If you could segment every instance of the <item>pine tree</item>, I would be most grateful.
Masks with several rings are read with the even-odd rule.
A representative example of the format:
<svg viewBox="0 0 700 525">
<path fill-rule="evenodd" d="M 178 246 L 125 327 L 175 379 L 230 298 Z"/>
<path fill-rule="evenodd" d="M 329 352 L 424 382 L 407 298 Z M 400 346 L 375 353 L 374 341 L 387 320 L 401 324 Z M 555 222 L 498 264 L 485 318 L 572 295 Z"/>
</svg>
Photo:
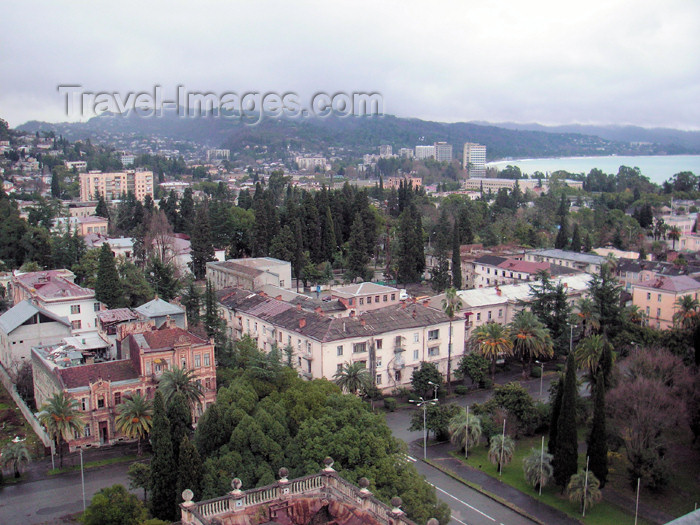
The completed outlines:
<svg viewBox="0 0 700 525">
<path fill-rule="evenodd" d="M 607 436 L 605 416 L 605 382 L 602 371 L 598 371 L 595 387 L 594 408 L 592 425 L 587 442 L 587 454 L 590 459 L 590 469 L 596 476 L 600 482 L 600 487 L 604 488 L 608 474 L 607 451 L 608 453 L 607 440 Z"/>
<path fill-rule="evenodd" d="M 180 452 L 180 444 L 183 438 L 187 436 L 192 426 L 192 416 L 191 411 L 186 399 L 182 393 L 176 392 L 170 399 L 167 404 L 167 416 L 169 423 L 171 440 L 173 447 L 173 457 L 175 464 L 179 464 Z"/>
<path fill-rule="evenodd" d="M 462 287 L 461 262 L 459 229 L 457 224 L 455 224 L 453 229 L 452 252 L 452 287 L 459 291 Z"/>
<path fill-rule="evenodd" d="M 206 273 L 206 263 L 214 260 L 214 255 L 215 251 L 213 245 L 207 207 L 206 205 L 198 207 L 195 217 L 191 240 L 191 268 L 196 280 L 204 279 Z"/>
<path fill-rule="evenodd" d="M 548 452 L 553 455 L 555 451 L 557 439 L 557 425 L 560 413 L 561 413 L 561 406 L 563 391 L 563 386 L 561 378 L 559 378 L 552 385 L 554 389 L 553 395 L 550 419 L 548 443 Z"/>
<path fill-rule="evenodd" d="M 107 305 L 109 309 L 117 307 L 120 303 L 121 299 L 121 290 L 118 272 L 117 271 L 115 259 L 108 243 L 104 242 L 102 246 L 99 257 L 97 277 L 95 285 L 95 299 Z"/>
<path fill-rule="evenodd" d="M 207 335 L 215 338 L 219 336 L 221 331 L 222 320 L 219 316 L 216 295 L 211 281 L 207 280 L 204 297 L 204 315 L 202 319 Z"/>
<path fill-rule="evenodd" d="M 151 441 L 153 453 L 151 463 L 151 512 L 153 516 L 166 521 L 173 521 L 177 518 L 176 505 L 177 470 L 173 455 L 173 446 L 170 433 L 170 424 L 165 412 L 164 402 L 161 392 L 157 389 L 153 405 L 153 423 L 151 433 Z"/>
<path fill-rule="evenodd" d="M 177 223 L 174 227 L 175 231 L 192 235 L 193 229 L 195 225 L 195 207 L 191 188 L 186 188 L 182 197 L 179 202 L 179 211 Z"/>
<path fill-rule="evenodd" d="M 560 224 L 560 228 L 555 241 L 555 249 L 565 249 L 569 243 L 568 232 L 568 225 L 566 219 L 563 219 Z"/>
<path fill-rule="evenodd" d="M 560 487 L 565 487 L 570 477 L 576 473 L 578 468 L 578 444 L 576 422 L 576 399 L 577 395 L 576 376 L 576 367 L 573 352 L 570 352 L 567 358 L 566 372 L 564 381 L 560 413 L 557 423 L 557 431 L 553 465 L 555 481 Z"/>
<path fill-rule="evenodd" d="M 581 241 L 578 223 L 577 222 L 574 226 L 571 242 L 570 250 L 577 253 L 580 253 L 582 245 L 581 246 Z"/>
<path fill-rule="evenodd" d="M 178 477 L 178 484 L 177 493 L 178 501 L 182 501 L 181 495 L 184 490 L 189 489 L 193 492 L 195 501 L 201 499 L 202 493 L 203 470 L 202 463 L 199 453 L 187 436 L 184 436 L 179 446 Z"/>
<path fill-rule="evenodd" d="M 450 286 L 450 274 L 448 258 L 449 242 L 449 223 L 444 208 L 436 227 L 436 232 L 434 244 L 434 266 L 431 270 L 431 286 L 435 292 L 440 293 Z"/>
</svg>

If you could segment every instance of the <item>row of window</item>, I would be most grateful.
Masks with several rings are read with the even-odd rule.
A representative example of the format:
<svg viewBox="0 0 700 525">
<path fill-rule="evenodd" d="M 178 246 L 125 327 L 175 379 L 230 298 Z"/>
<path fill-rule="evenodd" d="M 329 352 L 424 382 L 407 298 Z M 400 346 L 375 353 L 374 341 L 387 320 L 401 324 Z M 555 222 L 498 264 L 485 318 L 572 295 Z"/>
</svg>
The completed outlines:
<svg viewBox="0 0 700 525">
<path fill-rule="evenodd" d="M 75 305 L 71 305 L 70 307 L 70 311 L 71 315 L 81 314 L 81 306 L 82 305 L 79 304 Z M 93 311 L 97 312 L 100 311 L 100 303 L 96 301 L 93 305 Z"/>
<path fill-rule="evenodd" d="M 440 346 L 428 347 L 428 356 L 435 357 L 440 355 Z M 381 356 L 377 356 L 375 360 L 375 368 L 381 368 L 383 364 L 383 360 Z M 420 351 L 417 349 L 413 351 L 413 360 L 418 361 L 419 359 Z M 343 363 L 337 363 L 337 370 L 340 371 L 345 364 Z M 355 361 L 362 364 L 366 369 L 367 363 L 366 359 L 361 361 Z"/>
<path fill-rule="evenodd" d="M 389 293 L 382 296 L 378 295 L 374 297 L 374 301 L 372 296 L 367 296 L 366 298 L 362 297 L 359 298 L 359 305 L 364 305 L 366 300 L 367 304 L 380 303 L 380 297 L 383 302 L 388 302 Z M 354 306 L 354 298 L 349 298 L 348 302 L 349 306 Z M 395 292 L 390 294 L 391 301 L 396 301 L 396 296 Z"/>
</svg>

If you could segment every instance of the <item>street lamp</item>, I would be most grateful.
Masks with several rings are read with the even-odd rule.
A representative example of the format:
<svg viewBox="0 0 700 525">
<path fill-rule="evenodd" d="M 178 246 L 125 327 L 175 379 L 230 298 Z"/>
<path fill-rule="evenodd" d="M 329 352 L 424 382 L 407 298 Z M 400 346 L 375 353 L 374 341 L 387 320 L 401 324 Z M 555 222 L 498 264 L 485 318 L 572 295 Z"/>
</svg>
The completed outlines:
<svg viewBox="0 0 700 525">
<path fill-rule="evenodd" d="M 540 382 L 539 397 L 541 400 L 542 395 L 543 385 L 543 380 L 544 364 L 541 362 L 537 360 L 534 362 L 540 366 Z"/>
<path fill-rule="evenodd" d="M 434 393 L 434 397 L 433 399 L 434 401 L 438 401 L 437 394 L 437 390 L 438 392 L 439 385 L 431 381 L 428 381 L 428 384 L 432 386 L 433 386 Z"/>
<path fill-rule="evenodd" d="M 426 417 L 427 407 L 430 405 L 436 405 L 438 400 L 425 400 L 420 396 L 420 401 L 410 400 L 410 402 L 415 403 L 417 407 L 422 408 L 423 410 L 423 432 L 424 444 L 423 448 L 424 456 L 424 461 L 427 457 L 427 430 Z"/>
</svg>

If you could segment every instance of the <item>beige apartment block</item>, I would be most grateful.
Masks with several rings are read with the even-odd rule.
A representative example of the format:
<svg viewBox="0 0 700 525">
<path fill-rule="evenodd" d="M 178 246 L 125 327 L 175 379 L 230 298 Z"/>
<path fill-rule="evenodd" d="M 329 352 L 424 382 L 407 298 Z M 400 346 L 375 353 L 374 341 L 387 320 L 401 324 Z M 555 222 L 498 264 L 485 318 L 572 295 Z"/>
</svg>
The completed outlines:
<svg viewBox="0 0 700 525">
<path fill-rule="evenodd" d="M 673 316 L 678 310 L 677 301 L 685 296 L 690 296 L 697 300 L 700 292 L 700 282 L 688 276 L 682 275 L 678 276 L 661 276 L 648 281 L 632 284 L 633 304 L 639 308 L 645 315 L 649 326 L 658 329 L 667 329 L 673 327 Z"/>
<path fill-rule="evenodd" d="M 120 199 L 129 192 L 133 193 L 137 200 L 143 202 L 147 194 L 153 197 L 154 193 L 154 182 L 153 171 L 126 170 L 121 172 L 113 172 L 107 173 L 96 171 L 80 174 L 80 201 L 85 202 L 94 201 L 96 195 L 101 195 L 108 202 Z"/>
</svg>

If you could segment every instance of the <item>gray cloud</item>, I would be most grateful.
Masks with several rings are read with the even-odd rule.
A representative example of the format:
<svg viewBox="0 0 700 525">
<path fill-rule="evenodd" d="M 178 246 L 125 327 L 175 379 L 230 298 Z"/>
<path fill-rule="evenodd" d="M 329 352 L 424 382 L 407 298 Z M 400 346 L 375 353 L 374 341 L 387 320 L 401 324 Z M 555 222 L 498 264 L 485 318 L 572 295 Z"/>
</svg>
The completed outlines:
<svg viewBox="0 0 700 525">
<path fill-rule="evenodd" d="M 65 120 L 57 84 L 79 83 L 89 90 L 125 92 L 148 89 L 159 83 L 168 93 L 181 83 L 191 90 L 229 91 L 298 91 L 304 98 L 317 91 L 378 91 L 383 94 L 387 113 L 447 121 L 481 120 L 556 123 L 624 123 L 696 128 L 700 127 L 700 3 L 694 0 L 608 0 L 568 1 L 470 0 L 461 2 L 230 2 L 178 3 L 122 2 L 115 4 L 56 4 L 52 2 L 16 2 L 6 6 L 0 25 L 0 115 L 15 126 L 29 119 Z"/>
</svg>

